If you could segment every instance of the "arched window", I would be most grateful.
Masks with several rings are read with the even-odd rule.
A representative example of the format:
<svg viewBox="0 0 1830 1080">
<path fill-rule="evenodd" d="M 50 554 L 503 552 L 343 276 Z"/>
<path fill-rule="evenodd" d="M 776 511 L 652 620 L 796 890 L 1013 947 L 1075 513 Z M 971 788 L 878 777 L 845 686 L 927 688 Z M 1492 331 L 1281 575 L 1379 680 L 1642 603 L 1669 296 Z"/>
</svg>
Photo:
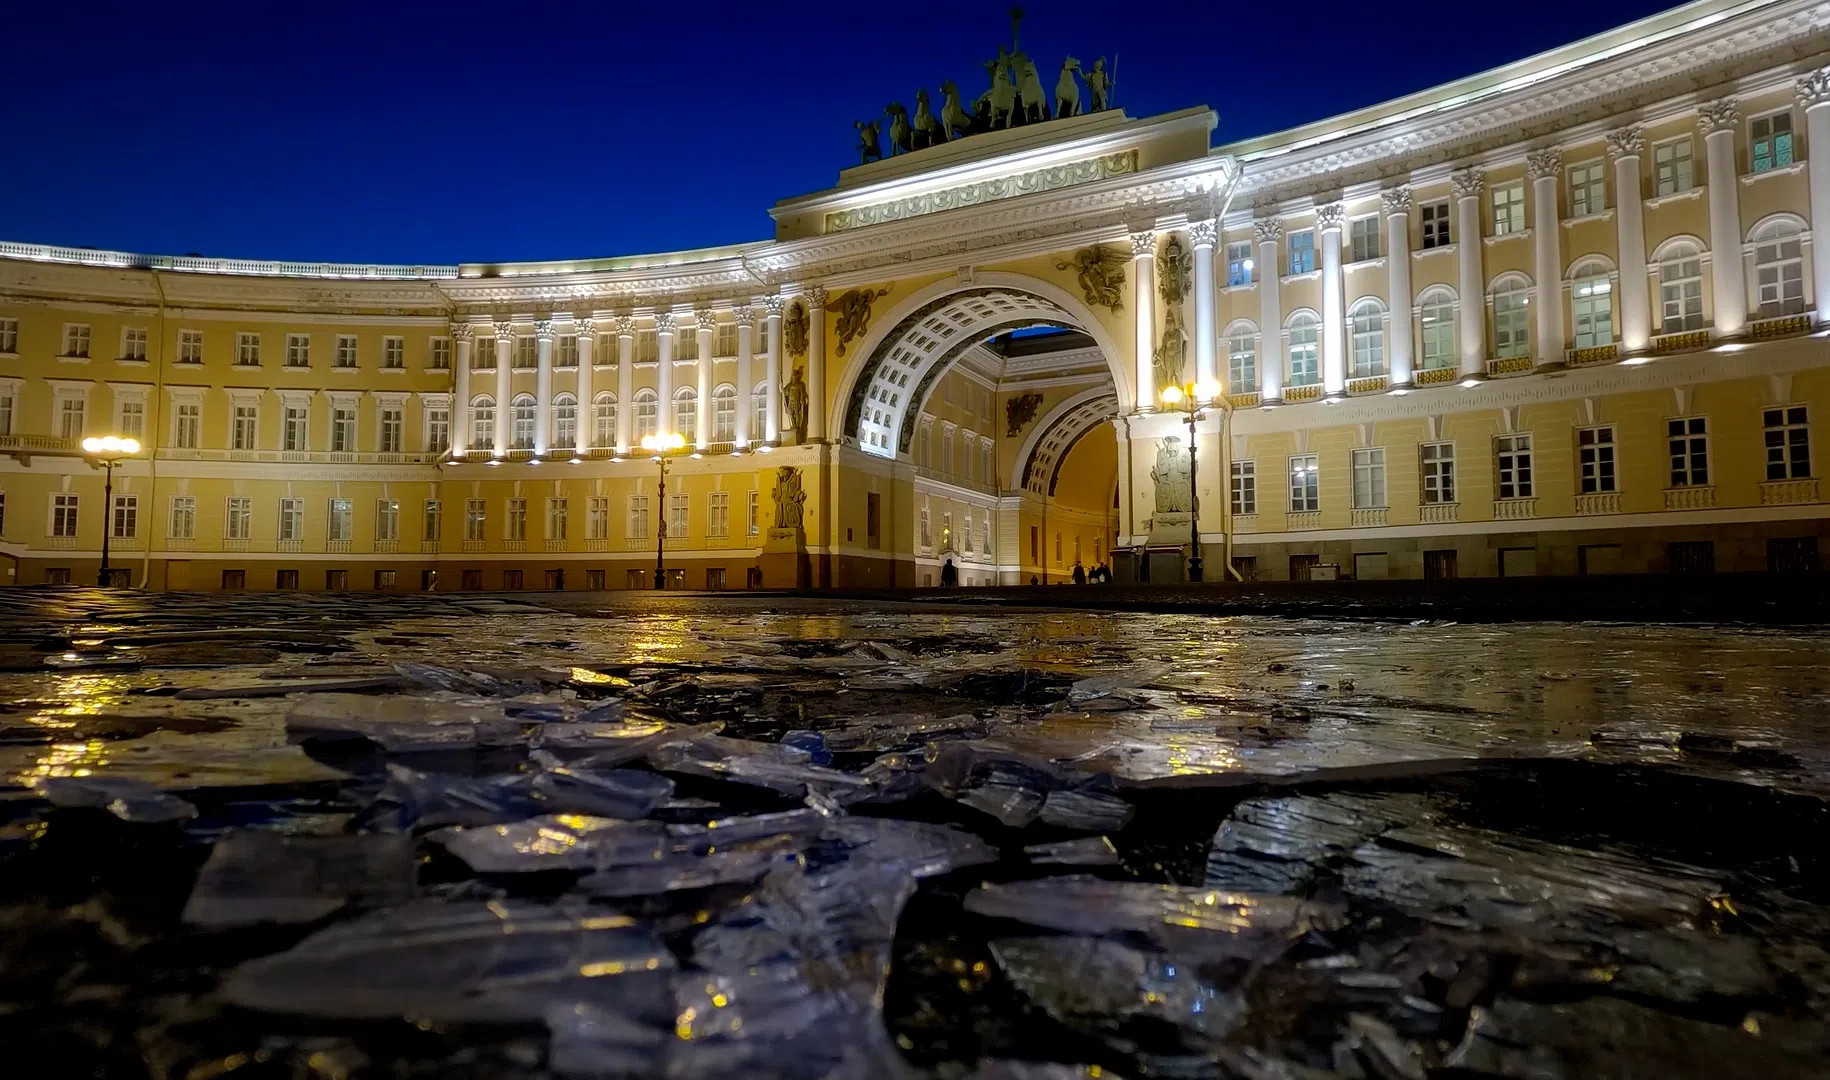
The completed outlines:
<svg viewBox="0 0 1830 1080">
<path fill-rule="evenodd" d="M 471 403 L 471 447 L 480 450 L 487 450 L 493 448 L 496 417 L 496 408 L 494 399 L 486 395 L 481 395 L 474 398 Z"/>
<path fill-rule="evenodd" d="M 632 439 L 638 446 L 643 438 L 657 434 L 658 402 L 656 391 L 645 388 L 636 392 L 634 399 L 634 430 Z"/>
<path fill-rule="evenodd" d="M 1605 346 L 1615 341 L 1612 319 L 1612 284 L 1607 265 L 1599 259 L 1589 259 L 1579 265 L 1572 276 L 1570 292 L 1574 348 L 1583 349 Z"/>
<path fill-rule="evenodd" d="M 512 399 L 511 406 L 512 425 L 510 446 L 514 449 L 531 449 L 534 445 L 537 411 L 535 398 L 529 394 L 521 394 Z"/>
<path fill-rule="evenodd" d="M 560 448 L 575 448 L 577 440 L 577 400 L 571 393 L 559 394 L 554 400 L 553 409 L 553 445 Z"/>
<path fill-rule="evenodd" d="M 1757 227 L 1751 238 L 1754 245 L 1757 316 L 1762 319 L 1801 314 L 1805 309 L 1803 281 L 1801 228 L 1796 220 L 1788 217 L 1773 219 Z"/>
<path fill-rule="evenodd" d="M 1445 287 L 1438 286 L 1425 291 L 1418 304 L 1420 327 L 1420 358 L 1423 371 L 1456 366 L 1456 302 L 1454 293 Z"/>
<path fill-rule="evenodd" d="M 1502 359 L 1531 356 L 1529 304 L 1530 283 L 1522 274 L 1505 274 L 1494 281 L 1491 291 L 1493 356 Z"/>
<path fill-rule="evenodd" d="M 1287 324 L 1289 343 L 1288 385 L 1294 387 L 1314 385 L 1320 382 L 1318 355 L 1318 324 L 1315 316 L 1308 312 L 1300 312 L 1290 318 Z"/>
<path fill-rule="evenodd" d="M 1228 367 L 1227 391 L 1231 393 L 1247 393 L 1255 391 L 1258 385 L 1257 364 L 1257 329 L 1248 321 L 1240 320 L 1228 326 L 1225 337 Z"/>
<path fill-rule="evenodd" d="M 675 431 L 681 435 L 689 446 L 697 442 L 697 390 L 692 387 L 684 387 L 675 392 L 674 407 Z"/>
<path fill-rule="evenodd" d="M 736 437 L 737 393 L 734 386 L 727 384 L 717 386 L 713 393 L 713 428 L 712 443 L 733 443 Z"/>
<path fill-rule="evenodd" d="M 1661 252 L 1658 262 L 1660 290 L 1661 334 L 1701 329 L 1704 325 L 1701 268 L 1701 250 L 1696 244 L 1681 240 L 1668 243 Z"/>
<path fill-rule="evenodd" d="M 615 394 L 608 391 L 597 393 L 593 402 L 593 412 L 592 445 L 596 447 L 609 447 L 614 445 L 617 414 L 617 399 Z"/>
<path fill-rule="evenodd" d="M 1356 303 L 1349 313 L 1352 341 L 1351 378 L 1368 378 L 1384 375 L 1386 371 L 1384 319 L 1385 306 L 1377 299 L 1367 298 Z"/>
<path fill-rule="evenodd" d="M 756 383 L 751 395 L 751 420 L 749 436 L 752 441 L 761 441 L 767 437 L 767 412 L 769 397 L 769 387 L 767 381 Z"/>
</svg>

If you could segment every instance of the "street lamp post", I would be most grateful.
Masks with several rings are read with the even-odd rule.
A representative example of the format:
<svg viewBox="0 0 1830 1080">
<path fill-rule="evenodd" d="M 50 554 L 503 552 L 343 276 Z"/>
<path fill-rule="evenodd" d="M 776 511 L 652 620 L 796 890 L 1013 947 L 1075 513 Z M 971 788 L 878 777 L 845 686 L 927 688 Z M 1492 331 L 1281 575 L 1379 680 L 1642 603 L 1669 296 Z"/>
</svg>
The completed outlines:
<svg viewBox="0 0 1830 1080">
<path fill-rule="evenodd" d="M 1188 564 L 1188 575 L 1191 582 L 1203 581 L 1203 565 L 1199 537 L 1199 512 L 1198 473 L 1196 451 L 1196 425 L 1207 417 L 1202 410 L 1219 399 L 1220 389 L 1216 383 L 1205 380 L 1199 383 L 1191 382 L 1181 386 L 1170 385 L 1161 391 L 1162 403 L 1183 412 L 1189 433 L 1191 503 L 1190 508 L 1190 554 Z"/>
<path fill-rule="evenodd" d="M 85 438 L 81 445 L 86 455 L 105 470 L 105 486 L 103 508 L 101 556 L 98 585 L 105 587 L 110 585 L 110 540 L 112 528 L 112 471 L 121 459 L 139 453 L 140 443 L 132 438 L 115 437 L 111 436 Z"/>
<path fill-rule="evenodd" d="M 684 436 L 676 432 L 644 436 L 641 441 L 642 448 L 653 453 L 659 472 L 659 482 L 657 492 L 657 543 L 654 587 L 658 592 L 665 589 L 664 549 L 667 532 L 666 496 L 666 481 L 669 465 L 668 454 L 679 450 L 685 446 Z"/>
</svg>

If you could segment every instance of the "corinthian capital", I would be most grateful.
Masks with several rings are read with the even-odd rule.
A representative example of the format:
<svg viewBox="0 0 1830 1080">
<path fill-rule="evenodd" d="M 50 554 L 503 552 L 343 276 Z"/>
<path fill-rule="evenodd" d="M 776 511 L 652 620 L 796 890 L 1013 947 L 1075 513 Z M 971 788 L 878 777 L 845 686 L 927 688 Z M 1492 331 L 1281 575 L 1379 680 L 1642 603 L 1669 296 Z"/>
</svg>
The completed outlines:
<svg viewBox="0 0 1830 1080">
<path fill-rule="evenodd" d="M 574 332 L 583 337 L 592 337 L 595 333 L 595 320 L 589 316 L 574 316 L 573 321 Z"/>
<path fill-rule="evenodd" d="M 1283 233 L 1283 227 L 1280 219 L 1271 218 L 1254 221 L 1254 230 L 1255 240 L 1259 243 L 1274 243 L 1282 239 Z"/>
<path fill-rule="evenodd" d="M 747 305 L 740 304 L 734 308 L 733 312 L 736 325 L 740 327 L 753 326 L 753 309 Z"/>
<path fill-rule="evenodd" d="M 552 341 L 555 335 L 555 329 L 551 318 L 535 320 L 535 335 L 538 340 L 546 342 Z"/>
<path fill-rule="evenodd" d="M 1452 175 L 1452 191 L 1456 199 L 1478 198 L 1484 187 L 1484 179 L 1481 173 L 1470 168 L 1458 171 Z"/>
<path fill-rule="evenodd" d="M 655 326 L 658 333 L 672 334 L 676 330 L 677 320 L 674 313 L 664 311 L 655 314 Z"/>
<path fill-rule="evenodd" d="M 1213 219 L 1192 221 L 1189 226 L 1189 234 L 1191 246 L 1195 248 L 1216 246 L 1218 239 L 1218 223 Z"/>
<path fill-rule="evenodd" d="M 827 290 L 822 286 L 815 285 L 806 290 L 805 295 L 807 301 L 811 308 L 820 309 L 826 306 L 828 299 Z"/>
<path fill-rule="evenodd" d="M 450 327 L 450 335 L 455 340 L 461 342 L 471 341 L 473 336 L 473 327 L 468 323 L 453 323 Z"/>
<path fill-rule="evenodd" d="M 1323 232 L 1343 230 L 1345 222 L 1344 204 L 1338 202 L 1317 206 L 1316 211 L 1316 218 L 1318 229 Z"/>
<path fill-rule="evenodd" d="M 614 317 L 612 321 L 615 332 L 619 337 L 633 337 L 636 329 L 636 320 L 632 315 L 622 314 Z"/>
<path fill-rule="evenodd" d="M 1550 149 L 1530 153 L 1527 157 L 1527 175 L 1533 180 L 1556 177 L 1560 171 L 1562 163 L 1560 150 Z"/>
<path fill-rule="evenodd" d="M 1156 244 L 1156 237 L 1153 230 L 1130 234 L 1129 237 L 1133 258 L 1147 258 L 1154 255 Z"/>
<path fill-rule="evenodd" d="M 779 294 L 773 294 L 762 297 L 761 301 L 765 309 L 766 317 L 781 318 L 785 305 L 785 297 Z"/>
<path fill-rule="evenodd" d="M 514 336 L 514 327 L 512 322 L 507 320 L 499 320 L 494 323 L 498 348 L 502 347 L 504 343 L 511 342 Z"/>
<path fill-rule="evenodd" d="M 1612 159 L 1638 155 L 1644 151 L 1645 142 L 1643 128 L 1638 125 L 1632 125 L 1606 133 L 1607 155 Z"/>
<path fill-rule="evenodd" d="M 1732 131 L 1739 119 L 1738 103 L 1732 98 L 1726 98 L 1702 104 L 1698 109 L 1699 125 L 1706 136 L 1717 131 Z"/>
<path fill-rule="evenodd" d="M 714 331 L 716 319 L 714 310 L 708 307 L 697 309 L 694 314 L 696 329 L 702 333 L 710 333 Z"/>
<path fill-rule="evenodd" d="M 1807 110 L 1818 105 L 1830 104 L 1830 66 L 1813 72 L 1799 79 L 1795 87 L 1798 104 Z"/>
<path fill-rule="evenodd" d="M 1381 196 L 1381 204 L 1383 213 L 1388 216 L 1408 214 L 1412 207 L 1412 190 L 1406 186 L 1402 186 L 1384 191 Z"/>
</svg>

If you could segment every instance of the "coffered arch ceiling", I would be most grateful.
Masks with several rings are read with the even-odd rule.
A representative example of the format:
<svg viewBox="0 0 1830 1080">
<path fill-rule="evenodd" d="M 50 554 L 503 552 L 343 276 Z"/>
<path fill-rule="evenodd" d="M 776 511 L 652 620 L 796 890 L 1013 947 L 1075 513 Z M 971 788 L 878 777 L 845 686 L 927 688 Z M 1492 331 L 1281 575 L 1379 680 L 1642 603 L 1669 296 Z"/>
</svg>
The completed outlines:
<svg viewBox="0 0 1830 1080">
<path fill-rule="evenodd" d="M 1106 390 L 1081 394 L 1065 402 L 1039 424 L 1035 438 L 1029 443 L 1023 456 L 1020 477 L 1024 489 L 1039 495 L 1052 495 L 1062 462 L 1075 444 L 1089 432 L 1111 421 L 1120 412 L 1116 392 Z"/>
</svg>

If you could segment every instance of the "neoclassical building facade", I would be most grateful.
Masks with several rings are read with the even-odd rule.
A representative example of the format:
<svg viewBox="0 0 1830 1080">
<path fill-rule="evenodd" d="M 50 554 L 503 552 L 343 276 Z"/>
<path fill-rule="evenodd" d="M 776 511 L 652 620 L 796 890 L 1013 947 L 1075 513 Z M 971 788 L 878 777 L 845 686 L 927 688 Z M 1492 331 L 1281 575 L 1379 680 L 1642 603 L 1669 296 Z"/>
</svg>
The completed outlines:
<svg viewBox="0 0 1830 1080">
<path fill-rule="evenodd" d="M 1830 538 L 1814 433 L 1830 406 L 1830 246 L 1814 243 L 1813 219 L 1830 212 L 1830 4 L 1792 0 L 1704 0 L 1469 79 L 1292 130 L 1215 147 L 1209 108 L 1138 119 L 1110 109 L 956 138 L 844 170 L 833 188 L 776 204 L 773 239 L 716 249 L 549 263 L 382 266 L 241 262 L 0 243 L 0 567 L 9 583 L 94 582 L 105 536 L 120 580 L 168 589 L 650 588 L 660 559 L 668 588 L 932 585 L 951 561 L 963 585 L 1065 580 L 1075 564 L 1111 563 L 1123 578 L 1180 579 L 1194 536 L 1210 578 L 1415 577 L 1815 569 Z M 111 496 L 80 440 L 103 433 L 136 437 L 145 447 L 114 470 Z M 1185 383 L 1218 389 L 1193 422 L 1162 391 Z M 662 471 L 643 439 L 679 435 Z"/>
</svg>

